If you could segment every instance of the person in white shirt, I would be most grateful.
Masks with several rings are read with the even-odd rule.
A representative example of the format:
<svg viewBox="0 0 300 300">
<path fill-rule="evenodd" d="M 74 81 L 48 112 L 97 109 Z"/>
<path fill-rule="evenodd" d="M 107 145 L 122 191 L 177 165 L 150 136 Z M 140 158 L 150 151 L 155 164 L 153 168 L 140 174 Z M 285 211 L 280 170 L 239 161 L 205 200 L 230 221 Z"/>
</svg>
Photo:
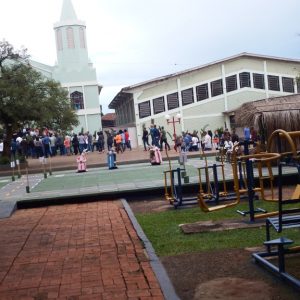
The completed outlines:
<svg viewBox="0 0 300 300">
<path fill-rule="evenodd" d="M 226 152 L 226 157 L 227 161 L 230 161 L 231 160 L 231 156 L 233 149 L 233 147 L 234 145 L 229 137 L 226 137 L 224 143 L 224 148 Z"/>
<path fill-rule="evenodd" d="M 204 139 L 203 141 L 204 145 L 204 149 L 205 151 L 209 150 L 212 150 L 212 140 L 210 135 L 205 131 L 204 132 Z"/>
<path fill-rule="evenodd" d="M 198 143 L 199 145 L 199 140 L 197 136 L 195 135 L 193 135 L 192 138 L 192 148 L 191 146 L 192 151 L 197 151 L 199 150 Z"/>
</svg>

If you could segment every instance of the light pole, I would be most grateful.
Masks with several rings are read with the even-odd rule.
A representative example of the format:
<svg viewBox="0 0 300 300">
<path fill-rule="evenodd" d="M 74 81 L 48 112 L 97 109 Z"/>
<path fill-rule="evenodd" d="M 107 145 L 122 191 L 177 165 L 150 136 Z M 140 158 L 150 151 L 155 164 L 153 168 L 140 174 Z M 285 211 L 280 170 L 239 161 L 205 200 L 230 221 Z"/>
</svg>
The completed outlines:
<svg viewBox="0 0 300 300">
<path fill-rule="evenodd" d="M 173 126 L 173 136 L 174 146 L 174 150 L 177 151 L 176 140 L 177 135 L 176 134 L 175 124 L 178 123 L 180 124 L 181 116 L 179 113 L 175 116 L 170 117 L 169 115 L 165 115 L 165 116 L 167 123 L 168 124 L 172 124 Z"/>
</svg>

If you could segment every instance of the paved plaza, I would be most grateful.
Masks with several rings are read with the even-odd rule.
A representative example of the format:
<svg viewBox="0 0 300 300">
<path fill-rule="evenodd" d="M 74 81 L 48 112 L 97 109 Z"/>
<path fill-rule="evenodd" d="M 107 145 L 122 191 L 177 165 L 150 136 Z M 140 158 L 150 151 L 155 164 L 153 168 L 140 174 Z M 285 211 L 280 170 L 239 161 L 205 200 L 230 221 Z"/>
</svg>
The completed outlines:
<svg viewBox="0 0 300 300">
<path fill-rule="evenodd" d="M 164 197 L 164 181 L 163 172 L 169 169 L 169 164 L 163 152 L 164 162 L 159 166 L 150 166 L 148 152 L 137 150 L 118 155 L 118 169 L 109 170 L 106 164 L 107 155 L 92 152 L 88 157 L 88 172 L 77 173 L 76 157 L 56 157 L 51 160 L 51 176 L 50 172 L 50 161 L 46 166 L 47 178 L 44 177 L 43 169 L 38 160 L 29 160 L 28 175 L 21 169 L 22 176 L 13 181 L 10 173 L 2 172 L 0 180 L 0 299 L 173 299 L 177 299 L 174 289 L 152 247 L 140 228 L 125 199 L 112 201 L 110 200 L 124 198 L 125 193 L 134 193 L 143 196 L 150 196 L 154 191 Z M 196 185 L 199 180 L 197 168 L 205 166 L 205 162 L 198 153 L 191 153 L 185 167 L 190 178 L 188 185 Z M 34 206 L 46 201 L 50 205 L 54 200 L 57 204 L 64 199 L 70 199 L 68 204 L 47 206 L 41 208 L 17 209 L 17 203 L 30 203 Z M 172 169 L 180 167 L 176 151 L 170 151 Z M 230 164 L 225 164 L 225 180 L 232 180 L 232 169 Z M 78 197 L 83 197 L 86 202 L 74 204 L 73 200 Z M 208 165 L 216 163 L 214 155 L 208 158 Z M 99 197 L 102 201 L 88 202 L 92 198 Z M 296 172 L 292 169 L 284 172 Z M 274 175 L 278 171 L 274 167 Z M 211 175 L 213 169 L 208 169 Z"/>
<path fill-rule="evenodd" d="M 108 199 L 123 198 L 125 193 L 137 194 L 141 196 L 148 196 L 155 192 L 164 198 L 164 171 L 169 170 L 169 162 L 165 159 L 161 165 L 152 166 L 147 158 L 148 152 L 141 151 L 128 151 L 118 156 L 118 169 L 109 170 L 106 164 L 106 157 L 104 154 L 94 153 L 88 157 L 88 172 L 77 173 L 76 157 L 57 157 L 52 160 L 51 176 L 49 173 L 50 163 L 46 164 L 47 178 L 44 178 L 43 170 L 40 168 L 38 160 L 30 160 L 28 165 L 39 173 L 26 175 L 24 171 L 22 176 L 14 181 L 8 175 L 0 177 L 0 191 L 1 195 L 0 206 L 0 218 L 9 216 L 16 207 L 17 202 L 21 205 L 26 207 L 26 202 L 60 201 L 62 199 L 72 199 L 80 197 L 96 197 Z M 191 153 L 185 166 L 190 181 L 185 185 L 197 185 L 199 181 L 198 168 L 206 166 L 206 162 L 201 158 L 199 154 Z M 174 150 L 170 155 L 172 159 L 171 164 L 172 169 L 182 167 L 178 161 L 178 155 Z M 231 164 L 225 163 L 225 179 L 232 182 L 233 176 Z M 208 156 L 208 165 L 219 164 L 215 159 L 214 155 Z M 285 174 L 296 172 L 295 168 L 287 168 L 283 170 Z M 217 168 L 219 180 L 222 179 L 221 168 Z M 201 172 L 202 183 L 205 181 L 205 172 Z M 212 168 L 209 168 L 210 179 L 213 180 Z M 60 171 L 60 168 L 63 164 L 67 170 Z M 273 168 L 273 173 L 277 175 L 277 168 Z M 257 169 L 253 174 L 258 177 Z M 266 170 L 264 170 L 263 175 L 267 175 Z M 100 157 L 103 161 L 99 163 Z"/>
<path fill-rule="evenodd" d="M 149 189 L 155 180 L 161 181 L 162 173 L 166 165 L 151 167 L 148 163 L 132 164 L 128 164 L 132 152 L 128 152 L 127 158 L 123 154 L 126 164 L 120 164 L 118 169 L 110 170 L 105 166 L 92 163 L 102 155 L 95 153 L 89 156 L 88 173 L 76 173 L 75 157 L 57 157 L 52 160 L 53 164 L 52 174 L 45 178 L 37 160 L 29 160 L 29 168 L 34 169 L 37 164 L 37 173 L 26 175 L 24 171 L 19 179 L 16 173 L 14 182 L 8 174 L 0 176 L 0 299 L 178 299 L 165 271 L 155 253 L 150 243 L 144 235 L 129 207 L 125 200 L 91 202 L 15 210 L 17 202 L 37 200 L 63 198 L 67 196 L 89 195 L 108 192 L 110 196 L 117 191 L 145 188 L 147 179 Z M 69 167 L 62 171 L 54 167 L 62 165 L 69 161 Z M 25 190 L 29 185 L 30 194 Z M 136 162 L 136 154 L 131 161 Z"/>
</svg>

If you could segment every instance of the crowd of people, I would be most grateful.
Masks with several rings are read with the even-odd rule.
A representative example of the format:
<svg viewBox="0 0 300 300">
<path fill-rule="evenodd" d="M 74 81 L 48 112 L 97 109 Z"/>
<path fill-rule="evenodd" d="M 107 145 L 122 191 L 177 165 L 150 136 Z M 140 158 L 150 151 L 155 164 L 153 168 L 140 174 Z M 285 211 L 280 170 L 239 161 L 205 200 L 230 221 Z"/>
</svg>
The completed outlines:
<svg viewBox="0 0 300 300">
<path fill-rule="evenodd" d="M 204 131 L 199 137 L 197 130 L 192 133 L 188 132 L 183 132 L 182 135 L 175 135 L 172 139 L 174 143 L 174 150 L 180 149 L 183 151 L 197 151 L 201 148 L 204 150 L 212 150 L 212 141 L 213 137 L 212 133 L 209 129 L 208 131 Z M 144 151 L 148 151 L 150 146 L 155 146 L 163 150 L 163 146 L 169 150 L 171 149 L 170 145 L 168 142 L 167 133 L 163 126 L 158 128 L 154 123 L 149 129 L 148 131 L 146 127 L 143 128 L 142 142 L 143 140 Z M 151 139 L 149 142 L 149 137 Z"/>
<path fill-rule="evenodd" d="M 174 143 L 174 148 L 175 150 L 179 149 L 186 152 L 191 151 L 197 151 L 201 150 L 205 151 L 218 150 L 223 151 L 228 158 L 231 155 L 234 145 L 240 141 L 240 138 L 237 134 L 234 129 L 231 132 L 227 129 L 223 130 L 225 131 L 215 130 L 214 133 L 210 130 L 203 130 L 199 135 L 198 131 L 194 131 L 191 133 L 188 131 L 184 132 L 180 135 L 176 135 L 171 137 Z M 162 151 L 164 146 L 166 149 L 170 150 L 171 148 L 168 142 L 167 135 L 164 127 L 157 127 L 154 123 L 149 129 L 148 131 L 146 127 L 143 128 L 142 142 L 143 140 L 144 151 L 149 150 L 149 147 L 154 146 L 158 147 Z M 250 139 L 254 141 L 258 141 L 259 137 L 254 127 L 250 127 Z"/>
<path fill-rule="evenodd" d="M 25 129 L 14 136 L 10 143 L 10 150 L 13 157 L 20 156 L 36 158 L 60 155 L 75 155 L 80 154 L 84 151 L 89 152 L 97 151 L 102 153 L 113 149 L 117 153 L 122 153 L 127 149 L 132 150 L 130 137 L 127 129 L 107 132 L 100 131 L 92 135 L 90 132 L 66 135 L 46 129 L 41 132 L 38 130 Z M 201 149 L 205 151 L 224 149 L 229 156 L 232 151 L 235 143 L 239 142 L 240 138 L 233 129 L 231 133 L 227 128 L 221 132 L 215 129 L 214 133 L 210 130 L 202 130 L 201 134 L 197 131 L 189 132 L 184 132 L 180 135 L 170 136 L 163 127 L 158 127 L 154 124 L 148 129 L 144 126 L 143 130 L 142 141 L 143 141 L 144 151 L 148 151 L 151 146 L 155 146 L 162 150 L 165 148 L 171 151 L 171 147 L 168 141 L 168 135 L 173 142 L 175 150 L 187 151 L 198 151 Z M 250 131 L 250 139 L 256 142 L 259 138 L 255 129 L 251 126 Z M 4 149 L 3 140 L 0 140 L 0 156 Z"/>
<path fill-rule="evenodd" d="M 15 133 L 9 144 L 11 156 L 15 159 L 22 156 L 26 158 L 30 157 L 34 158 L 54 156 L 58 155 L 62 156 L 67 155 L 77 155 L 86 152 L 92 152 L 97 151 L 100 153 L 105 153 L 105 145 L 106 143 L 108 152 L 114 146 L 118 153 L 119 151 L 124 152 L 127 148 L 131 150 L 131 146 L 129 134 L 127 129 L 123 130 L 108 132 L 105 135 L 102 130 L 92 135 L 90 132 L 74 134 L 64 134 L 46 129 L 40 132 L 38 129 L 33 130 L 31 129 L 24 129 L 16 134 Z M 3 139 L 0 139 L 0 155 L 3 153 L 4 149 Z"/>
</svg>

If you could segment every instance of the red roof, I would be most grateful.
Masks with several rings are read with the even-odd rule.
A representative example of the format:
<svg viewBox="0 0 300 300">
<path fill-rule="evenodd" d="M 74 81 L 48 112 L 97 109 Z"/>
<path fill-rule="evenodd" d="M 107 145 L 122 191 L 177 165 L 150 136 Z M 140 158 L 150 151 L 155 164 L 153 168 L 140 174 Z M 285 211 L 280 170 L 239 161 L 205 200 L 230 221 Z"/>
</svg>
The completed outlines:
<svg viewBox="0 0 300 300">
<path fill-rule="evenodd" d="M 116 119 L 116 114 L 114 113 L 108 113 L 104 115 L 104 117 L 103 115 L 101 119 L 105 121 L 115 121 Z"/>
</svg>

